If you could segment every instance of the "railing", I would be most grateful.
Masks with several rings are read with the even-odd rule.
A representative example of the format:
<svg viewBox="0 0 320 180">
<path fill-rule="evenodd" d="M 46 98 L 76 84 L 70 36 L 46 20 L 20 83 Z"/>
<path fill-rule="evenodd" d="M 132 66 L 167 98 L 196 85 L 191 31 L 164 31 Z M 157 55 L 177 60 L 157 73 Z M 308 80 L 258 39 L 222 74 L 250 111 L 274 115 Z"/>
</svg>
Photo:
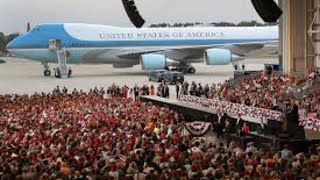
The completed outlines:
<svg viewBox="0 0 320 180">
<path fill-rule="evenodd" d="M 245 104 L 234 103 L 226 101 L 219 101 L 221 100 L 203 98 L 195 96 L 189 95 L 180 95 L 179 98 L 180 101 L 191 104 L 206 107 L 212 109 L 212 112 L 217 113 L 220 111 L 218 110 L 224 110 L 228 115 L 232 117 L 233 116 L 238 117 L 236 116 L 240 115 L 242 119 L 252 122 L 257 123 L 261 123 L 261 120 L 262 121 L 267 124 L 267 120 L 270 119 L 280 121 L 282 121 L 283 114 L 281 112 L 273 110 L 255 107 L 249 106 L 243 105 Z"/>
<path fill-rule="evenodd" d="M 261 108 L 252 107 L 241 104 L 233 103 L 229 102 L 203 98 L 189 95 L 180 95 L 179 100 L 182 102 L 189 104 L 206 107 L 212 109 L 212 113 L 218 113 L 219 110 L 223 110 L 232 118 L 236 118 L 239 114 L 243 120 L 248 121 L 254 123 L 267 123 L 267 120 L 273 120 L 282 121 L 283 116 L 282 112 Z M 320 131 L 320 119 L 310 114 L 306 116 L 300 116 L 299 121 L 299 125 L 304 127 L 306 129 L 316 131 Z"/>
<path fill-rule="evenodd" d="M 294 77 L 298 77 L 303 78 L 301 77 L 306 77 L 307 74 L 304 72 L 293 72 L 289 74 L 287 74 Z M 272 74 L 280 75 L 284 75 L 286 74 L 282 71 L 272 71 Z"/>
<path fill-rule="evenodd" d="M 250 79 L 259 75 L 263 72 L 261 71 L 256 71 L 258 72 L 254 72 L 247 75 L 245 75 L 241 77 L 231 79 L 228 81 L 228 85 L 231 87 L 236 87 L 234 86 L 240 85 L 238 84 L 244 80 L 249 79 Z"/>
<path fill-rule="evenodd" d="M 246 79 L 249 79 L 259 75 L 264 71 L 257 71 L 259 72 L 254 72 L 244 76 L 237 78 L 233 79 L 235 78 L 229 80 L 228 82 L 229 86 L 233 87 L 237 85 L 242 81 Z M 309 74 L 305 72 L 293 72 L 289 74 L 291 75 L 290 76 L 303 78 L 304 77 L 305 77 Z M 279 75 L 283 75 L 286 74 L 282 71 L 272 71 L 272 74 Z M 316 72 L 317 71 L 320 72 L 320 68 L 316 68 L 318 67 L 314 68 Z"/>
</svg>

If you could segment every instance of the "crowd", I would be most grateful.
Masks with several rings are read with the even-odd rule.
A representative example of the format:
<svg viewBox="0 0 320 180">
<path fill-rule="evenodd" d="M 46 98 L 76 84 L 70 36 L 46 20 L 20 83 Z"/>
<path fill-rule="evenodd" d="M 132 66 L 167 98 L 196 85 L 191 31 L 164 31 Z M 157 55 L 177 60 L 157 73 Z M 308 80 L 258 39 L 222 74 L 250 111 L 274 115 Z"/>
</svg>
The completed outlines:
<svg viewBox="0 0 320 180">
<path fill-rule="evenodd" d="M 175 128 L 179 119 L 180 115 L 166 108 L 162 108 L 123 97 L 116 85 L 106 91 L 113 97 L 106 98 L 107 93 L 102 89 L 94 88 L 87 93 L 74 89 L 70 94 L 66 88 L 57 88 L 51 94 L 17 95 L 0 95 L 0 171 L 1 179 L 57 179 L 61 178 L 82 179 L 98 178 L 103 179 L 107 178 L 118 179 L 128 178 L 140 172 L 139 176 L 145 176 L 151 173 L 142 173 L 143 169 L 153 172 L 152 168 L 154 164 L 152 160 L 156 156 L 152 146 L 157 145 L 157 157 L 161 159 L 165 147 L 174 150 L 181 140 Z M 166 133 L 170 129 L 170 137 L 166 137 Z M 154 132 L 156 126 L 159 133 Z M 148 167 L 143 165 L 148 162 Z M 121 88 L 125 91 L 125 87 Z"/>
<path fill-rule="evenodd" d="M 183 116 L 167 108 L 160 107 L 134 100 L 121 92 L 129 90 L 126 86 L 121 87 L 114 85 L 105 91 L 104 88 L 95 88 L 87 92 L 56 88 L 52 93 L 28 95 L 0 95 L 0 174 L 1 180 L 20 179 L 24 180 L 35 179 L 111 179 L 143 180 L 186 179 L 275 179 L 315 179 L 320 177 L 320 148 L 311 147 L 309 152 L 294 155 L 286 146 L 282 152 L 264 152 L 255 148 L 251 142 L 247 148 L 242 150 L 233 142 L 227 145 L 222 143 L 208 142 L 201 139 L 183 135 L 179 130 L 179 123 L 183 120 Z"/>
<path fill-rule="evenodd" d="M 139 97 L 145 95 L 150 95 L 154 96 L 154 95 L 165 98 L 169 98 L 170 96 L 170 90 L 168 85 L 164 83 L 160 83 L 157 88 L 153 85 L 150 85 L 150 87 L 147 85 L 142 85 L 141 87 L 136 84 L 133 88 L 129 88 L 129 87 L 125 85 L 121 87 L 117 85 L 113 84 L 112 86 L 107 89 L 107 95 L 114 96 L 120 96 L 126 98 L 130 98 L 137 99 L 141 98 Z"/>
<path fill-rule="evenodd" d="M 297 98 L 299 94 L 303 94 L 315 81 L 319 82 L 320 74 L 319 70 L 309 73 L 309 76 L 303 78 L 285 75 L 277 73 L 268 74 L 264 72 L 252 77 L 241 79 L 236 86 L 230 86 L 227 82 L 215 84 L 215 83 L 203 85 L 199 83 L 192 82 L 190 86 L 186 81 L 181 87 L 180 94 L 191 95 L 202 97 L 243 104 L 251 106 L 276 110 L 281 110 L 279 109 L 285 100 L 292 99 L 296 100 L 302 114 L 313 113 L 318 113 L 320 115 L 320 91 L 314 91 L 308 94 L 304 94 L 301 98 Z"/>
</svg>

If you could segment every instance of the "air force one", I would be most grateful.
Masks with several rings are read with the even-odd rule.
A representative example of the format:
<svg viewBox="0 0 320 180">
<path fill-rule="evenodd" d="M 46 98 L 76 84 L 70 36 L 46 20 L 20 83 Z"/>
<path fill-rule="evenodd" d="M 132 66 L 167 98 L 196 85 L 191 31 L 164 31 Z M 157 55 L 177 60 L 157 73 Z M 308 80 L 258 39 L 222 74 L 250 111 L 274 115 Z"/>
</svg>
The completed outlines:
<svg viewBox="0 0 320 180">
<path fill-rule="evenodd" d="M 124 28 L 102 25 L 71 23 L 63 24 L 43 24 L 39 25 L 29 32 L 15 39 L 7 45 L 7 49 L 17 57 L 25 58 L 41 62 L 45 67 L 44 75 L 49 77 L 51 73 L 49 69 L 48 63 L 59 63 L 61 68 L 66 67 L 67 64 L 113 64 L 113 68 L 127 68 L 141 63 L 142 69 L 147 70 L 163 69 L 170 66 L 177 67 L 190 67 L 190 63 L 195 63 L 204 61 L 207 65 L 224 65 L 242 60 L 249 54 L 254 51 L 259 51 L 269 46 L 277 48 L 278 38 L 278 26 L 252 27 L 199 27 L 177 28 Z M 190 73 L 195 73 L 195 68 L 189 68 Z M 275 49 L 271 48 L 273 52 L 263 52 L 266 53 L 274 53 Z"/>
</svg>

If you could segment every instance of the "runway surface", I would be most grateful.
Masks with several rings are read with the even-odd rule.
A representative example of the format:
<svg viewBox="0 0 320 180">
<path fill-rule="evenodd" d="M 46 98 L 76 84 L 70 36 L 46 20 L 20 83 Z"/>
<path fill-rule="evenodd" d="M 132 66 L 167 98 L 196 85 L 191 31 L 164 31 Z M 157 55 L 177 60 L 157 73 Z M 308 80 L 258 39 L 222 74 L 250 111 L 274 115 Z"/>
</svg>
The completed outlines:
<svg viewBox="0 0 320 180">
<path fill-rule="evenodd" d="M 134 66 L 133 68 L 115 69 L 110 65 L 68 65 L 72 68 L 73 76 L 71 79 L 57 79 L 53 77 L 43 77 L 43 67 L 40 63 L 23 59 L 11 58 L 5 58 L 6 64 L 0 64 L 0 94 L 10 93 L 25 94 L 32 94 L 35 92 L 51 92 L 56 86 L 67 87 L 70 91 L 74 88 L 88 90 L 95 87 L 106 87 L 110 86 L 114 83 L 121 86 L 125 84 L 130 87 L 132 87 L 136 84 L 141 85 L 145 84 L 149 85 L 153 84 L 157 87 L 159 83 L 148 81 L 148 71 L 142 71 L 140 65 Z M 194 81 L 203 85 L 207 84 L 223 82 L 233 76 L 233 69 L 232 65 L 218 66 L 208 66 L 203 63 L 199 63 L 197 64 L 193 64 L 196 69 L 196 74 L 191 74 L 185 75 L 185 81 L 190 83 Z M 246 69 L 255 70 L 261 70 L 265 67 L 261 64 L 254 64 L 259 63 L 260 59 L 251 59 L 246 61 Z M 175 86 L 170 86 L 170 95 L 173 99 L 175 96 Z M 50 68 L 52 69 L 58 65 L 55 64 L 50 64 Z M 267 60 L 274 64 L 276 60 Z"/>
</svg>

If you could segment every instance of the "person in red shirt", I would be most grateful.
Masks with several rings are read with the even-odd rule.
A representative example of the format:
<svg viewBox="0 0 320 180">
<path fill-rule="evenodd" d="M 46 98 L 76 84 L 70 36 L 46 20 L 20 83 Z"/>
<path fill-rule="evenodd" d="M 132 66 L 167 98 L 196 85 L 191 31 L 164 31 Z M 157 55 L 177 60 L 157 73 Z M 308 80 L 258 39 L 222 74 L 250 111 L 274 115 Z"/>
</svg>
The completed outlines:
<svg viewBox="0 0 320 180">
<path fill-rule="evenodd" d="M 242 131 L 244 135 L 245 133 L 245 135 L 249 133 L 249 127 L 248 123 L 244 122 L 243 124 Z"/>
<path fill-rule="evenodd" d="M 153 85 L 150 86 L 151 92 L 150 91 L 151 96 L 154 96 L 155 94 L 155 89 Z"/>
</svg>

